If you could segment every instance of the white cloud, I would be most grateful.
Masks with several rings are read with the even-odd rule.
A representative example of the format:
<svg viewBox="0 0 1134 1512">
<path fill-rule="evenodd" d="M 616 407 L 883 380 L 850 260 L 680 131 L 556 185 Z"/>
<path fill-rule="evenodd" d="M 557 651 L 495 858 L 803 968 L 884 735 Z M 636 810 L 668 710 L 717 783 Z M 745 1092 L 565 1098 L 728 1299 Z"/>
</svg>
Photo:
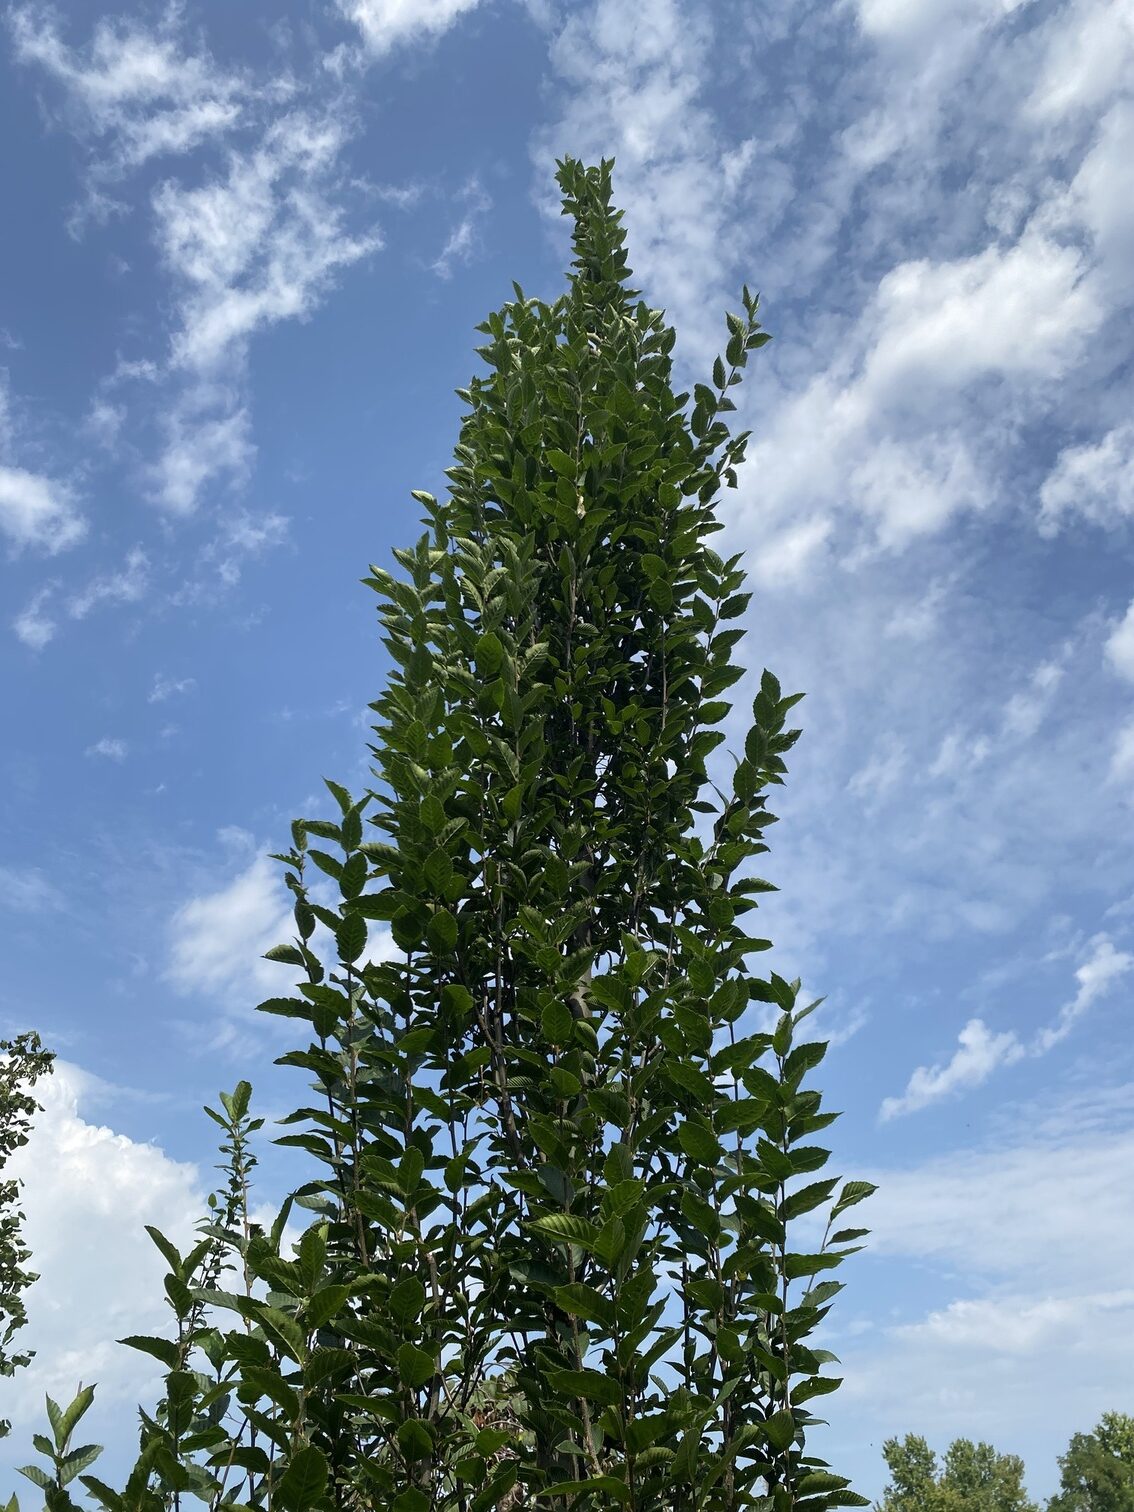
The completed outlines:
<svg viewBox="0 0 1134 1512">
<path fill-rule="evenodd" d="M 69 48 L 61 36 L 56 15 L 44 5 L 28 4 L 16 7 L 10 17 L 17 57 L 24 63 L 36 65 L 63 87 L 78 132 L 106 142 L 106 155 L 100 160 L 97 177 L 113 177 L 138 168 L 155 157 L 184 153 L 210 139 L 223 136 L 242 123 L 246 105 L 254 93 L 247 79 L 221 69 L 207 52 L 188 49 L 179 35 L 180 7 L 170 4 L 156 28 L 146 28 L 134 20 L 99 18 L 86 49 Z M 281 80 L 275 89 L 287 92 Z"/>
<path fill-rule="evenodd" d="M 86 749 L 85 754 L 89 757 L 93 756 L 100 757 L 119 762 L 123 761 L 128 753 L 127 743 L 123 739 L 112 737 L 103 737 Z"/>
<path fill-rule="evenodd" d="M 266 995 L 273 989 L 281 989 L 281 967 L 262 959 L 263 951 L 292 937 L 294 930 L 291 909 L 278 864 L 256 854 L 252 860 L 218 889 L 191 898 L 178 908 L 171 922 L 168 977 L 178 991 L 235 998 Z"/>
<path fill-rule="evenodd" d="M 1074 113 L 1096 110 L 1114 96 L 1129 78 L 1134 61 L 1134 14 L 1128 4 L 1100 4 L 1095 0 L 1073 0 L 1056 11 L 1044 33 L 1044 56 L 1027 105 L 1028 113 L 1042 119 L 1058 119 Z"/>
<path fill-rule="evenodd" d="M 11 1418 L 17 1431 L 10 1443 L 15 1464 L 27 1463 L 26 1429 L 41 1427 L 44 1391 L 68 1403 L 80 1382 L 98 1381 L 96 1404 L 83 1422 L 88 1438 L 122 1442 L 114 1425 L 140 1401 L 155 1401 L 158 1370 L 153 1360 L 113 1342 L 126 1334 L 169 1334 L 173 1318 L 164 1300 L 162 1277 L 168 1268 L 143 1229 L 147 1222 L 164 1231 L 184 1252 L 194 1237 L 193 1222 L 206 1210 L 196 1166 L 172 1161 L 155 1145 L 135 1141 L 85 1120 L 82 1113 L 98 1087 L 97 1080 L 68 1062 L 56 1060 L 54 1074 L 39 1083 L 34 1092 L 44 1111 L 37 1115 L 28 1144 L 11 1157 L 9 1172 L 23 1181 L 24 1232 L 39 1279 L 27 1295 L 29 1322 L 19 1342 L 38 1351 L 30 1367 L 12 1382 L 0 1381 L 0 1414 Z"/>
<path fill-rule="evenodd" d="M 919 1110 L 954 1093 L 981 1085 L 1000 1066 L 1009 1065 L 1023 1058 L 1025 1051 L 1014 1031 L 992 1034 L 980 1018 L 974 1018 L 965 1025 L 958 1036 L 958 1048 L 948 1063 L 917 1067 L 911 1075 L 905 1093 L 900 1097 L 888 1097 L 882 1103 L 879 1116 L 882 1121 Z"/>
<path fill-rule="evenodd" d="M 240 399 L 249 344 L 256 333 L 284 320 L 308 318 L 339 272 L 382 246 L 376 229 L 352 235 L 342 210 L 327 197 L 347 135 L 342 121 L 295 111 L 270 124 L 251 150 L 230 153 L 225 173 L 193 188 L 169 180 L 156 189 L 153 200 L 158 248 L 177 289 L 177 324 L 171 338 L 170 371 L 187 385 L 166 420 L 167 441 L 154 471 L 154 498 L 176 513 L 192 511 L 206 485 L 223 476 L 240 484 L 246 477 L 254 454 L 247 411 Z"/>
<path fill-rule="evenodd" d="M 18 548 L 33 546 L 53 555 L 77 543 L 86 534 L 87 524 L 78 511 L 72 490 L 65 484 L 14 466 L 0 464 L 0 528 Z"/>
<path fill-rule="evenodd" d="M 703 366 L 723 343 L 721 310 L 743 240 L 742 226 L 771 180 L 746 171 L 746 164 L 760 157 L 761 138 L 731 133 L 703 96 L 713 80 L 713 25 L 704 5 L 666 0 L 646 0 L 630 7 L 618 0 L 596 0 L 591 4 L 565 8 L 566 20 L 550 45 L 551 64 L 560 86 L 558 119 L 537 134 L 535 151 L 540 195 L 550 216 L 560 209 L 552 183 L 554 160 L 570 153 L 588 162 L 614 157 L 616 205 L 625 210 L 636 285 L 647 289 L 650 303 L 666 305 L 679 333 L 679 353 Z M 728 302 L 735 305 L 735 289 L 729 287 Z"/>
<path fill-rule="evenodd" d="M 1075 1024 L 1095 1002 L 1109 993 L 1112 987 L 1134 967 L 1134 955 L 1116 949 L 1107 935 L 1098 934 L 1091 941 L 1091 954 L 1075 972 L 1078 988 L 1073 998 L 1062 1007 L 1054 1023 L 1040 1031 L 1033 1044 L 1032 1054 L 1043 1054 L 1067 1037 Z"/>
<path fill-rule="evenodd" d="M 38 869 L 20 870 L 0 865 L 0 896 L 5 906 L 20 912 L 35 913 L 48 909 L 55 909 L 61 906 L 62 898 L 57 888 L 45 878 Z"/>
<path fill-rule="evenodd" d="M 1125 723 L 1120 729 L 1115 740 L 1110 765 L 1110 776 L 1113 781 L 1121 783 L 1134 778 L 1134 719 Z"/>
<path fill-rule="evenodd" d="M 865 34 L 879 40 L 921 43 L 928 37 L 931 42 L 938 40 L 943 32 L 967 31 L 997 21 L 1014 10 L 1027 0 L 856 0 L 859 22 Z"/>
<path fill-rule="evenodd" d="M 981 385 L 999 381 L 1013 385 L 1016 404 L 1046 392 L 1076 363 L 1105 308 L 1084 255 L 1030 224 L 1013 246 L 992 245 L 970 256 L 937 262 L 924 258 L 902 262 L 885 275 L 865 310 L 838 344 L 839 357 L 796 392 L 785 396 L 753 445 L 740 493 L 746 534 L 758 545 L 771 522 L 825 520 L 832 515 L 866 527 L 866 545 L 896 550 L 940 530 L 962 513 L 986 508 L 996 495 L 989 468 L 1002 442 L 993 422 L 974 423 L 969 407 Z"/>
<path fill-rule="evenodd" d="M 153 499 L 175 514 L 188 514 L 194 510 L 206 485 L 224 476 L 237 485 L 246 480 L 255 454 L 247 412 L 242 408 L 217 415 L 202 415 L 197 405 L 189 401 L 176 407 L 165 421 L 166 442 L 161 457 L 151 470 Z"/>
<path fill-rule="evenodd" d="M 13 628 L 18 639 L 32 650 L 41 650 L 51 641 L 57 629 L 57 621 L 45 611 L 54 591 L 53 587 L 47 586 L 37 592 L 13 621 Z"/>
<path fill-rule="evenodd" d="M 154 194 L 158 249 L 180 288 L 180 327 L 173 336 L 173 366 L 207 376 L 243 358 L 248 340 L 258 330 L 282 320 L 309 316 L 335 271 L 374 252 L 382 243 L 375 230 L 356 237 L 349 233 L 342 212 L 329 201 L 323 188 L 347 139 L 342 122 L 295 111 L 272 123 L 252 152 L 230 154 L 226 176 L 191 189 L 167 180 Z"/>
<path fill-rule="evenodd" d="M 1091 955 L 1074 971 L 1078 988 L 1073 998 L 1063 1005 L 1053 1023 L 1040 1029 L 1026 1045 L 1014 1029 L 995 1034 L 978 1018 L 971 1019 L 958 1034 L 958 1048 L 947 1063 L 916 1067 L 902 1096 L 885 1098 L 878 1113 L 882 1122 L 923 1109 L 935 1102 L 982 1085 L 998 1069 L 1018 1063 L 1027 1056 L 1042 1057 L 1069 1035 L 1076 1022 L 1134 966 L 1134 955 L 1116 950 L 1108 935 L 1098 934 L 1090 942 Z"/>
<path fill-rule="evenodd" d="M 218 535 L 206 546 L 202 559 L 216 565 L 217 576 L 226 588 L 233 586 L 241 579 L 243 558 L 259 556 L 265 551 L 281 545 L 287 540 L 290 522 L 286 516 L 272 510 L 257 516 L 244 510 L 225 517 Z"/>
<path fill-rule="evenodd" d="M 1105 644 L 1105 655 L 1116 671 L 1124 678 L 1134 682 L 1134 600 L 1132 600 L 1123 618 L 1113 629 Z"/>
<path fill-rule="evenodd" d="M 1038 731 L 1064 675 L 1063 667 L 1053 660 L 1038 666 L 1032 674 L 1026 689 L 1012 694 L 1005 704 L 1003 716 L 1003 733 L 1014 739 L 1030 740 Z"/>
<path fill-rule="evenodd" d="M 196 688 L 196 679 L 192 677 L 177 679 L 161 674 L 157 674 L 147 700 L 151 704 L 165 701 L 172 697 L 179 696 L 190 692 Z"/>
<path fill-rule="evenodd" d="M 480 222 L 491 208 L 492 202 L 474 177 L 465 187 L 460 197 L 468 207 L 451 232 L 438 256 L 431 265 L 432 271 L 439 277 L 446 280 L 451 277 L 454 265 L 469 262 L 477 249 Z"/>
<path fill-rule="evenodd" d="M 72 619 L 84 619 L 96 606 L 107 603 L 120 604 L 137 602 L 143 597 L 149 583 L 149 561 L 144 551 L 138 546 L 128 552 L 124 566 L 116 572 L 97 576 L 67 600 L 67 610 Z"/>
<path fill-rule="evenodd" d="M 891 1433 L 919 1432 L 944 1444 L 955 1436 L 994 1437 L 998 1448 L 1025 1456 L 1032 1490 L 1055 1489 L 1056 1457 L 1075 1428 L 1087 1429 L 1125 1391 L 1129 1373 L 1128 1340 L 1134 1317 L 1129 1261 L 1134 1234 L 1132 1087 L 1092 1088 L 1077 1098 L 1046 1094 L 1042 1109 L 1020 1108 L 986 1148 L 961 1149 L 915 1164 L 863 1171 L 879 1189 L 859 1211 L 872 1230 L 865 1255 L 851 1263 L 857 1271 L 833 1316 L 830 1345 L 839 1355 L 845 1382 L 835 1400 L 824 1451 L 841 1467 L 863 1464 L 857 1488 L 880 1491 L 883 1472 L 876 1444 Z M 854 1300 L 857 1287 L 869 1287 L 878 1301 L 870 1329 L 855 1328 Z"/>
<path fill-rule="evenodd" d="M 1116 526 L 1134 515 L 1134 426 L 1134 422 L 1114 427 L 1098 441 L 1065 448 L 1041 487 L 1040 530 L 1045 535 L 1055 535 L 1067 515 L 1077 515 L 1090 523 L 1106 527 Z"/>
<path fill-rule="evenodd" d="M 476 8 L 479 0 L 338 0 L 338 7 L 343 16 L 359 29 L 368 52 L 375 57 L 384 55 L 396 47 L 438 37 L 448 30 L 464 15 Z"/>
</svg>

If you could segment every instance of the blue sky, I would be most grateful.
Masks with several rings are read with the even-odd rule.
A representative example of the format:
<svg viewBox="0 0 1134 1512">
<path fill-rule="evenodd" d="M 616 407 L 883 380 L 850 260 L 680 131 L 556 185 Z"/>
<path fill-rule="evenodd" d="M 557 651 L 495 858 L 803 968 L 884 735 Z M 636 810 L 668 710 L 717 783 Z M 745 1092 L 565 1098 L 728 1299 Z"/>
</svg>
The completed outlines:
<svg viewBox="0 0 1134 1512">
<path fill-rule="evenodd" d="M 0 1393 L 15 1428 L 0 1465 L 22 1464 L 43 1397 L 99 1380 L 90 1426 L 121 1465 L 151 1376 L 111 1340 L 161 1326 L 160 1269 L 141 1224 L 188 1236 L 211 1180 L 212 1139 L 199 1105 L 247 1074 L 269 1116 L 295 1107 L 303 1083 L 269 1064 L 289 1041 L 251 1009 L 281 978 L 258 954 L 284 934 L 285 899 L 264 853 L 284 843 L 291 816 L 323 812 L 321 776 L 363 785 L 367 706 L 386 672 L 363 572 L 416 532 L 412 487 L 441 491 L 479 320 L 511 291 L 557 292 L 567 251 L 550 172 L 556 155 L 614 156 L 637 282 L 677 322 L 682 370 L 700 377 L 744 280 L 762 291 L 769 345 L 740 394 L 751 456 L 725 522 L 754 579 L 746 660 L 809 695 L 768 872 L 783 890 L 765 905 L 776 967 L 823 994 L 838 1168 L 877 1180 L 871 1249 L 853 1262 L 830 1328 L 847 1384 L 830 1402 L 829 1456 L 869 1494 L 882 1489 L 881 1440 L 916 1430 L 940 1447 L 962 1432 L 1024 1455 L 1035 1494 L 1053 1488 L 1056 1454 L 1107 1407 L 1134 1411 L 1129 1254 L 1134 1243 L 1134 846 L 1134 383 L 1134 9 L 1128 0 L 857 0 L 755 6 L 723 0 L 325 0 L 44 7 L 10 4 L 0 26 L 0 802 L 5 938 L 0 1034 L 35 1027 L 62 1058 L 22 1168 L 39 1285 L 29 1298 L 35 1367 Z M 296 1168 L 264 1150 L 261 1200 L 278 1202 Z"/>
</svg>

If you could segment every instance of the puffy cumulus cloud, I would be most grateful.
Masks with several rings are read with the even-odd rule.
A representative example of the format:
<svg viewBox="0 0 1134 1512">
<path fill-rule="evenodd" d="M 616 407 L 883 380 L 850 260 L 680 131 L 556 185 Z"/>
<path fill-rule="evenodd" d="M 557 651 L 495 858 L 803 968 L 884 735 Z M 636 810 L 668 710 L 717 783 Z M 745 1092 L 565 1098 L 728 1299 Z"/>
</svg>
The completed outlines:
<svg viewBox="0 0 1134 1512">
<path fill-rule="evenodd" d="M 895 550 L 940 531 L 962 513 L 987 508 L 996 497 L 994 468 L 1011 425 L 1007 415 L 1021 404 L 1043 399 L 1078 361 L 1105 308 L 1085 256 L 1033 226 L 1012 246 L 993 245 L 971 256 L 939 262 L 923 258 L 900 263 L 883 277 L 873 297 L 839 344 L 841 356 L 793 394 L 786 394 L 753 446 L 742 487 L 742 529 L 755 539 L 757 522 L 792 520 L 797 539 L 815 551 L 827 541 L 832 518 L 865 532 L 862 545 Z M 1007 384 L 1013 391 L 1002 428 L 988 397 Z M 757 546 L 757 570 L 767 573 Z"/>
<path fill-rule="evenodd" d="M 0 462 L 0 529 L 17 549 L 29 547 L 54 555 L 74 545 L 86 535 L 87 525 L 79 510 L 72 490 L 67 484 L 27 470 Z"/>
<path fill-rule="evenodd" d="M 1107 994 L 1134 967 L 1134 954 L 1117 950 L 1108 935 L 1098 934 L 1089 943 L 1089 955 L 1075 971 L 1077 990 L 1049 1025 L 1042 1027 L 1026 1044 L 1014 1029 L 995 1034 L 978 1018 L 971 1019 L 959 1032 L 957 1049 L 948 1062 L 915 1068 L 902 1096 L 885 1098 L 878 1113 L 882 1122 L 916 1111 L 986 1082 L 998 1069 L 1015 1064 L 1028 1056 L 1043 1056 L 1063 1041 L 1092 1005 Z"/>
<path fill-rule="evenodd" d="M 33 1459 L 28 1438 L 44 1428 L 44 1393 L 66 1404 L 81 1383 L 96 1384 L 95 1402 L 83 1420 L 84 1440 L 107 1446 L 94 1471 L 112 1484 L 124 1477 L 136 1453 L 136 1405 L 152 1408 L 160 1396 L 161 1372 L 154 1360 L 115 1341 L 131 1334 L 171 1337 L 176 1330 L 162 1287 L 168 1266 L 144 1230 L 155 1226 L 185 1253 L 199 1237 L 195 1225 L 206 1212 L 207 1189 L 196 1164 L 172 1160 L 156 1143 L 133 1140 L 96 1119 L 129 1097 L 150 1097 L 111 1085 L 72 1063 L 56 1059 L 54 1073 L 36 1084 L 35 1095 L 43 1110 L 35 1117 L 28 1144 L 13 1154 L 4 1174 L 21 1180 L 25 1239 L 32 1253 L 31 1267 L 40 1277 L 25 1296 L 29 1321 L 18 1342 L 37 1352 L 30 1366 L 10 1380 L 0 1379 L 0 1415 L 13 1421 L 13 1436 L 0 1444 L 0 1472 L 15 1480 L 15 1467 Z M 279 1209 L 256 1202 L 253 1220 L 268 1227 Z M 284 1253 L 300 1234 L 290 1222 L 283 1235 Z"/>
<path fill-rule="evenodd" d="M 1134 65 L 1134 14 L 1128 4 L 1101 4 L 1096 0 L 1072 0 L 1056 9 L 1042 31 L 1042 54 L 1027 103 L 1027 113 L 1041 120 L 1059 120 L 1086 112 L 1094 112 L 1120 94 Z"/>
<path fill-rule="evenodd" d="M 277 864 L 258 853 L 217 890 L 201 893 L 182 903 L 172 918 L 167 976 L 179 991 L 229 1000 L 264 996 L 281 985 L 281 967 L 262 959 L 264 951 L 290 937 L 293 932 L 291 909 Z M 236 847 L 246 854 L 251 847 L 250 837 L 237 837 Z"/>
<path fill-rule="evenodd" d="M 1114 526 L 1134 516 L 1134 422 L 1114 427 L 1098 440 L 1064 448 L 1043 483 L 1040 492 L 1040 529 L 1043 534 L 1054 535 L 1069 517 L 1077 516 L 1093 524 L 1106 527 Z"/>
<path fill-rule="evenodd" d="M 69 484 L 17 464 L 16 449 L 20 431 L 7 372 L 0 367 L 0 535 L 7 536 L 15 551 L 32 548 L 52 555 L 75 545 L 86 534 L 87 524 L 81 513 L 73 490 Z M 27 638 L 27 644 L 36 645 L 34 628 Z"/>
<path fill-rule="evenodd" d="M 480 0 L 337 0 L 339 12 L 359 30 L 365 47 L 371 57 L 382 57 L 394 48 L 440 37 L 477 6 Z"/>
<path fill-rule="evenodd" d="M 8 1171 L 23 1182 L 22 1205 L 26 1214 L 25 1235 L 39 1279 L 27 1296 L 29 1324 L 19 1341 L 37 1352 L 27 1372 L 0 1384 L 0 1415 L 11 1417 L 15 1432 L 2 1451 L 11 1464 L 27 1462 L 26 1430 L 41 1427 L 44 1393 L 68 1402 L 80 1383 L 98 1382 L 96 1404 L 83 1422 L 88 1437 L 104 1443 L 123 1439 L 115 1424 L 139 1402 L 156 1401 L 158 1378 L 156 1363 L 113 1342 L 128 1334 L 167 1334 L 172 1320 L 164 1299 L 162 1279 L 167 1267 L 143 1229 L 154 1224 L 184 1250 L 194 1237 L 193 1223 L 205 1209 L 205 1196 L 195 1166 L 170 1160 L 157 1145 L 136 1142 L 88 1119 L 88 1108 L 107 1089 L 79 1067 L 57 1059 L 54 1074 L 39 1083 L 34 1092 L 41 1105 L 28 1144 L 12 1156 Z"/>
</svg>

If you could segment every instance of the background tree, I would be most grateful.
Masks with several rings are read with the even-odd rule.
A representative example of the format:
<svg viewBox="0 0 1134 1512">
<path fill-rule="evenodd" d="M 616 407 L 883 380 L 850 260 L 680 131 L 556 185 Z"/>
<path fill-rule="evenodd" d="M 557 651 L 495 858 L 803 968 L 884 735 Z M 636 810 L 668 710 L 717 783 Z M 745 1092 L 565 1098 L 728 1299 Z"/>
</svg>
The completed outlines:
<svg viewBox="0 0 1134 1512">
<path fill-rule="evenodd" d="M 23 1293 L 38 1277 L 24 1267 L 31 1254 L 22 1238 L 23 1213 L 19 1206 L 20 1181 L 13 1179 L 0 1181 L 0 1375 L 10 1376 L 34 1357 L 34 1351 L 13 1352 L 8 1348 L 14 1336 L 27 1322 Z M 43 1049 L 38 1033 L 30 1032 L 0 1042 L 0 1173 L 14 1150 L 26 1144 L 32 1118 L 41 1108 L 29 1091 L 43 1075 L 50 1074 L 55 1055 Z M 0 1438 L 9 1435 L 11 1423 L 0 1419 Z"/>
<path fill-rule="evenodd" d="M 834 1120 L 807 1082 L 827 1046 L 804 1038 L 799 985 L 749 964 L 770 943 L 747 928 L 766 883 L 752 874 L 796 732 L 787 722 L 795 702 L 768 671 L 719 764 L 744 608 L 743 571 L 710 549 L 718 492 L 734 483 L 746 444 L 725 423 L 749 356 L 767 340 L 747 289 L 708 382 L 673 391 L 673 329 L 630 288 L 621 217 L 611 206 L 611 166 L 565 161 L 558 178 L 575 233 L 567 291 L 552 303 L 516 296 L 482 325 L 484 372 L 470 383 L 446 500 L 419 493 L 427 531 L 412 549 L 394 552 L 402 574 L 370 570 L 393 674 L 375 705 L 374 787 L 358 798 L 333 781 L 334 818 L 297 820 L 281 863 L 294 899 L 295 937 L 268 954 L 301 973 L 296 993 L 260 1005 L 311 1029 L 307 1045 L 280 1058 L 313 1076 L 314 1098 L 284 1121 L 316 1170 L 264 1234 L 247 1220 L 248 1082 L 221 1101 L 230 1179 L 199 1244 L 184 1257 L 156 1230 L 177 1337 L 127 1340 L 167 1365 L 165 1398 L 142 1422 L 140 1457 L 125 1491 L 79 1476 L 108 1512 L 156 1512 L 191 1491 L 211 1506 L 485 1511 L 523 1502 L 671 1512 L 765 1506 L 772 1512 L 866 1504 L 806 1448 L 812 1401 L 840 1384 L 809 1340 L 841 1286 L 829 1276 L 867 1231 L 838 1224 L 872 1187 L 821 1174 L 829 1152 L 811 1140 Z M 316 1214 L 289 1258 L 280 1249 L 292 1205 Z M 52 1483 L 53 1512 L 70 1493 Z"/>
<path fill-rule="evenodd" d="M 921 1436 L 909 1434 L 901 1441 L 892 1438 L 883 1445 L 883 1455 L 892 1478 L 879 1505 L 883 1512 L 1036 1512 L 1035 1504 L 1029 1500 L 1023 1483 L 1024 1465 L 1019 1456 L 999 1454 L 990 1444 L 962 1439 L 954 1440 L 946 1451 L 940 1471 L 936 1455 Z"/>
<path fill-rule="evenodd" d="M 1067 1450 L 1059 1459 L 1061 1475 L 1060 1491 L 1048 1501 L 1048 1512 L 1134 1512 L 1134 1417 L 1118 1412 L 1104 1413 L 1093 1433 L 1073 1435 Z"/>
</svg>

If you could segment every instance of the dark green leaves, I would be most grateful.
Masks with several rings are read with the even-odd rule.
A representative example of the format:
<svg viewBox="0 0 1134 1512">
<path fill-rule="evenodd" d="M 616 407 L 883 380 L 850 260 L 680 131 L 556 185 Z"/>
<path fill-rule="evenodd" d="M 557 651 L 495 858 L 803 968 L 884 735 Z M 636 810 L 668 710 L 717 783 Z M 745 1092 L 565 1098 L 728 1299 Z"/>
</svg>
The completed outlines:
<svg viewBox="0 0 1134 1512">
<path fill-rule="evenodd" d="M 666 318 L 630 289 L 624 227 L 611 202 L 611 166 L 563 162 L 558 177 L 575 230 L 568 288 L 551 302 L 517 297 L 482 323 L 481 370 L 461 393 L 462 425 L 444 497 L 418 493 L 424 533 L 370 572 L 390 676 L 374 700 L 373 779 L 361 797 L 328 780 L 331 817 L 295 821 L 284 865 L 296 937 L 268 953 L 298 979 L 263 1011 L 295 1022 L 299 1043 L 278 1059 L 313 1086 L 277 1144 L 302 1150 L 308 1168 L 293 1201 L 314 1216 L 293 1250 L 284 1239 L 291 1198 L 267 1234 L 254 1229 L 248 1200 L 254 1157 L 247 1082 L 222 1099 L 223 1176 L 198 1245 L 185 1256 L 155 1230 L 179 1341 L 129 1337 L 169 1372 L 127 1493 L 88 1484 L 109 1512 L 158 1512 L 182 1493 L 225 1504 L 323 1512 L 334 1503 L 418 1512 L 495 1512 L 512 1491 L 589 1507 L 634 1506 L 715 1505 L 730 1475 L 736 1504 L 753 1500 L 758 1465 L 773 1466 L 776 1502 L 822 1512 L 853 1495 L 804 1451 L 805 1402 L 833 1388 L 808 1340 L 839 1289 L 828 1277 L 859 1230 L 800 1241 L 870 1193 L 869 1183 L 813 1179 L 829 1152 L 808 1141 L 831 1120 L 809 1082 L 825 1047 L 800 1039 L 799 982 L 752 976 L 748 960 L 771 944 L 755 925 L 774 792 L 798 732 L 785 727 L 795 699 L 765 670 L 747 730 L 726 724 L 749 597 L 740 558 L 714 552 L 718 490 L 736 483 L 747 437 L 729 432 L 733 386 L 765 336 L 747 288 L 708 381 L 676 394 Z M 369 920 L 391 931 L 392 959 L 370 939 Z"/>
</svg>

